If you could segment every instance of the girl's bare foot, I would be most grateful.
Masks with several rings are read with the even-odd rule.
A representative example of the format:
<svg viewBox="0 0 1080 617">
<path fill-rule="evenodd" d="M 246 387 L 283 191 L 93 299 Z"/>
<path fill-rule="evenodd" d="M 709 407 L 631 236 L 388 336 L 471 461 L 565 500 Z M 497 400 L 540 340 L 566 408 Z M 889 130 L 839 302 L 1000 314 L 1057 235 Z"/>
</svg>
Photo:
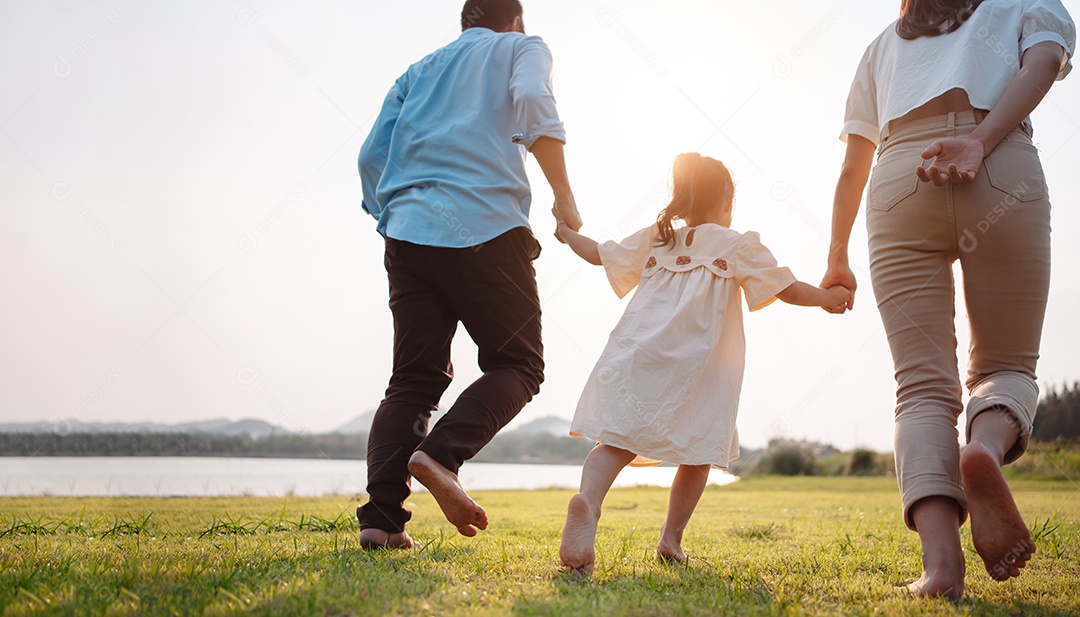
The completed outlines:
<svg viewBox="0 0 1080 617">
<path fill-rule="evenodd" d="M 578 493 L 571 498 L 567 510 L 567 516 L 559 552 L 561 564 L 568 572 L 586 575 L 593 573 L 595 561 L 595 539 L 600 512 L 598 507 L 593 507 L 585 495 Z"/>
<path fill-rule="evenodd" d="M 936 569 L 932 572 L 925 570 L 920 578 L 906 587 L 908 591 L 914 595 L 924 597 L 941 597 L 956 600 L 960 599 L 963 595 L 964 588 L 963 583 L 963 568 L 961 562 L 961 570 L 959 574 L 947 568 Z"/>
<path fill-rule="evenodd" d="M 487 528 L 488 523 L 485 511 L 468 496 L 459 483 L 457 475 L 451 472 L 425 453 L 418 451 L 413 453 L 408 464 L 409 473 L 429 490 L 435 499 L 447 520 L 456 527 L 459 533 L 467 537 L 477 536 L 477 529 L 483 530 Z"/>
<path fill-rule="evenodd" d="M 373 550 L 392 549 L 407 550 L 413 548 L 413 541 L 409 535 L 403 531 L 399 533 L 391 533 L 378 529 L 371 528 L 361 530 L 359 540 L 361 548 L 365 550 Z"/>
<path fill-rule="evenodd" d="M 666 562 L 682 564 L 686 564 L 688 559 L 684 551 L 679 547 L 668 547 L 661 544 L 657 546 L 657 554 L 660 559 Z"/>
<path fill-rule="evenodd" d="M 656 549 L 658 557 L 663 561 L 683 564 L 687 563 L 687 557 L 681 546 L 681 538 L 674 537 L 668 533 L 665 526 L 661 531 L 661 537 Z"/>
<path fill-rule="evenodd" d="M 1000 461 L 988 450 L 979 443 L 970 443 L 963 451 L 960 462 L 962 482 L 968 501 L 973 543 L 991 577 L 1000 582 L 1018 576 L 1036 551 L 1036 547 L 1024 522 L 1001 470 Z"/>
</svg>

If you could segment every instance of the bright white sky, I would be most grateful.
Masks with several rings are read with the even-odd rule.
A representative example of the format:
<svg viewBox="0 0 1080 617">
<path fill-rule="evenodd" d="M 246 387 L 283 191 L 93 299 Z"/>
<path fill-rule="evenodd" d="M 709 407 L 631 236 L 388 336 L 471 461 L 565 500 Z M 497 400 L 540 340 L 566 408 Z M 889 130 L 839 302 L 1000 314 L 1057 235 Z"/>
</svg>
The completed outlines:
<svg viewBox="0 0 1080 617">
<path fill-rule="evenodd" d="M 327 431 L 378 405 L 389 374 L 392 333 L 380 239 L 362 209 L 355 157 L 390 84 L 409 64 L 456 37 L 460 2 L 111 2 L 60 0 L 0 5 L 0 290 L 0 421 L 164 421 L 256 417 L 296 430 Z M 548 40 L 556 58 L 556 92 L 569 137 L 568 160 L 586 231 L 601 239 L 621 237 L 648 224 L 665 203 L 670 162 L 678 152 L 697 150 L 727 162 L 738 183 L 735 228 L 757 230 L 779 259 L 804 280 L 816 283 L 824 272 L 832 191 L 844 147 L 837 138 L 850 79 L 866 45 L 895 17 L 899 2 L 655 1 L 527 0 L 526 28 Z M 778 304 L 747 317 L 748 361 L 739 423 L 744 445 L 757 447 L 776 435 L 891 450 L 894 383 L 890 356 L 869 286 L 862 216 L 853 238 L 853 266 L 863 274 L 855 311 L 843 317 Z M 571 417 L 582 386 L 625 304 L 610 291 L 601 270 L 586 265 L 551 238 L 550 195 L 535 164 L 529 163 L 535 189 L 534 226 L 545 248 L 537 267 L 544 309 L 547 383 L 514 424 L 547 415 Z M 1056 86 L 1033 118 L 1055 206 L 1055 269 L 1039 374 L 1043 387 L 1080 378 L 1075 308 L 1080 302 L 1080 246 L 1066 238 L 1080 227 L 1078 161 L 1080 76 Z M 477 375 L 475 349 L 462 332 L 455 345 L 456 380 L 444 404 Z M 1080 0 L 1065 0 L 1073 15 L 1080 15 Z"/>
</svg>

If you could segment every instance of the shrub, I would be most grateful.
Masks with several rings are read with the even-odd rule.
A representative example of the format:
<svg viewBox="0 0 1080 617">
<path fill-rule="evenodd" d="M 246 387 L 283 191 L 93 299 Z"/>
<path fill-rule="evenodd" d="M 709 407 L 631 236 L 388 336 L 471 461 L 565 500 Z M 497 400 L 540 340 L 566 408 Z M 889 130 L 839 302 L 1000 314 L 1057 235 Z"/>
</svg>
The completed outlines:
<svg viewBox="0 0 1080 617">
<path fill-rule="evenodd" d="M 819 471 L 815 452 L 806 444 L 794 442 L 784 442 L 772 441 L 760 464 L 763 472 L 770 475 L 794 476 L 799 475 L 816 475 Z"/>
<path fill-rule="evenodd" d="M 874 475 L 877 471 L 877 457 L 875 452 L 865 449 L 857 448 L 850 454 L 846 468 L 845 474 L 849 476 L 857 476 Z"/>
</svg>

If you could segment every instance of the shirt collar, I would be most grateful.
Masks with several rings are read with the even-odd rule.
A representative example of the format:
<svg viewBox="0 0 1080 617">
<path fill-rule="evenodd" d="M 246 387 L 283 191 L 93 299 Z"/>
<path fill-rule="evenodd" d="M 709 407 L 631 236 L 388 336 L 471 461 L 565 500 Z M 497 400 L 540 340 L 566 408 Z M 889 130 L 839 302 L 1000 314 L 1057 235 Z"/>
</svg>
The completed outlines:
<svg viewBox="0 0 1080 617">
<path fill-rule="evenodd" d="M 473 27 L 466 30 L 461 33 L 461 38 L 468 36 L 472 36 L 482 34 L 494 34 L 494 31 L 488 28 L 484 27 Z"/>
</svg>

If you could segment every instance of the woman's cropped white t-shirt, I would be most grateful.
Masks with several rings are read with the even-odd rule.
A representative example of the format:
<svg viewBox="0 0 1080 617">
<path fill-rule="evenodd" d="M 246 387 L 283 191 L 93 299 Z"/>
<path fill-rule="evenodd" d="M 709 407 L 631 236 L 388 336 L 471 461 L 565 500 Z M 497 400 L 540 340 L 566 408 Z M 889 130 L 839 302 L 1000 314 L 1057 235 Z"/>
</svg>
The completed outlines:
<svg viewBox="0 0 1080 617">
<path fill-rule="evenodd" d="M 850 134 L 859 135 L 877 144 L 888 135 L 888 123 L 957 87 L 965 90 L 973 107 L 988 110 L 993 108 L 1009 83 L 1018 74 L 1023 53 L 1036 44 L 1048 41 L 1058 43 L 1064 50 L 1058 81 L 1069 73 L 1076 40 L 1075 24 L 1060 0 L 984 0 L 968 20 L 957 31 L 944 35 L 906 40 L 897 35 L 895 21 L 869 45 L 860 63 L 848 97 L 845 123 L 841 136 L 844 142 Z"/>
</svg>

